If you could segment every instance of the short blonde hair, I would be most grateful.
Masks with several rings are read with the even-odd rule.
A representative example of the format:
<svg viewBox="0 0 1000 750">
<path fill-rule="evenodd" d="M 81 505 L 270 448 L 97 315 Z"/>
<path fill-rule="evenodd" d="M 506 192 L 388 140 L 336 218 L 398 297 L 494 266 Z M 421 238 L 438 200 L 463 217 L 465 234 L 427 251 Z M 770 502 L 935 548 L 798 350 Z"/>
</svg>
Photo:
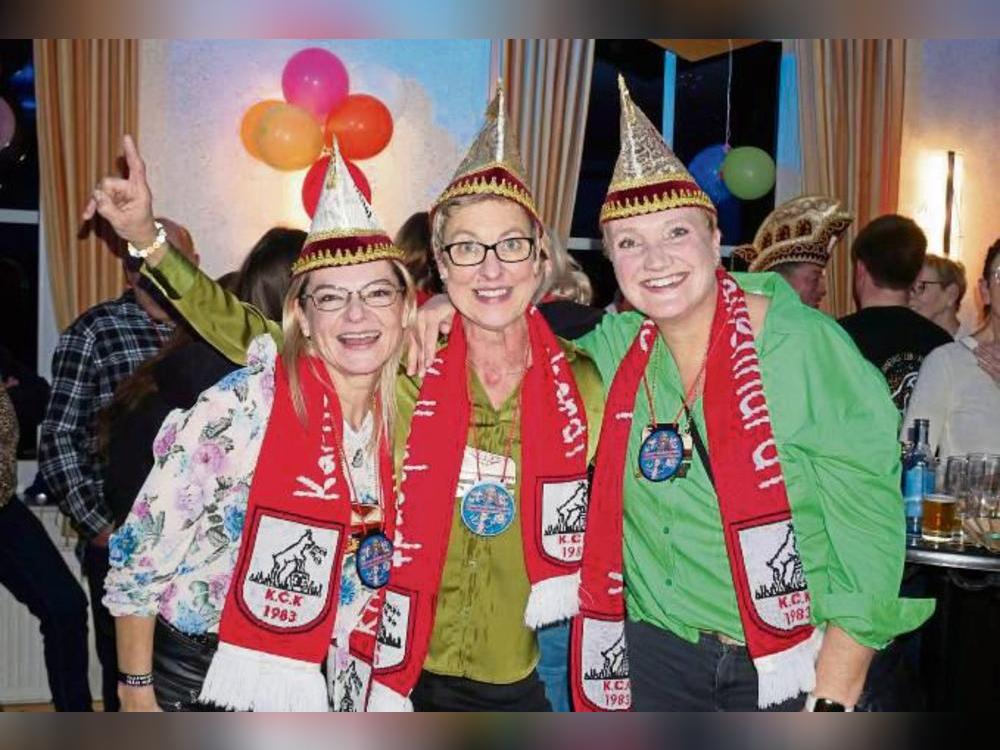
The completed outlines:
<svg viewBox="0 0 1000 750">
<path fill-rule="evenodd" d="M 282 323 L 283 341 L 280 354 L 288 376 L 291 395 L 296 414 L 304 425 L 309 421 L 296 365 L 301 355 L 313 355 L 313 346 L 301 329 L 296 312 L 312 272 L 308 272 L 293 278 L 284 299 Z M 391 442 L 394 435 L 396 412 L 395 383 L 402 354 L 402 344 L 381 368 L 378 387 L 381 403 L 381 426 Z M 414 323 L 416 312 L 416 298 L 413 280 L 405 265 L 396 260 L 389 260 L 398 281 L 404 288 L 403 307 L 403 329 L 409 328 Z M 372 430 L 373 445 L 377 445 L 379 430 Z"/>
<path fill-rule="evenodd" d="M 964 265 L 959 261 L 954 261 L 945 257 L 928 254 L 925 258 L 925 263 L 929 268 L 933 269 L 942 285 L 942 289 L 953 285 L 957 285 L 959 293 L 955 303 L 956 311 L 959 307 L 967 289 L 966 271 Z"/>
</svg>

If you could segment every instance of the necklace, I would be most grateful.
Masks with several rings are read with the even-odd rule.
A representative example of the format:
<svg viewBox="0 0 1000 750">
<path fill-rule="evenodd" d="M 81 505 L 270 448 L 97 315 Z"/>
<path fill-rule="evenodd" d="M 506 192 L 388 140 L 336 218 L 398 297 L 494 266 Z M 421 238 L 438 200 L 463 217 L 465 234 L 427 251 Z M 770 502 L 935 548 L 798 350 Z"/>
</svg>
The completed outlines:
<svg viewBox="0 0 1000 750">
<path fill-rule="evenodd" d="M 703 380 L 710 354 L 725 329 L 721 328 L 707 347 L 697 374 L 687 392 L 681 394 L 681 405 L 671 423 L 660 423 L 656 417 L 654 391 L 650 387 L 646 373 L 641 377 L 648 405 L 651 423 L 644 429 L 638 455 L 636 477 L 643 477 L 652 482 L 660 482 L 686 476 L 691 464 L 693 442 L 690 433 L 692 416 L 690 406 L 693 397 Z M 685 426 L 680 426 L 681 414 L 686 414 Z M 656 356 L 660 352 L 658 340 L 654 345 Z"/>
</svg>

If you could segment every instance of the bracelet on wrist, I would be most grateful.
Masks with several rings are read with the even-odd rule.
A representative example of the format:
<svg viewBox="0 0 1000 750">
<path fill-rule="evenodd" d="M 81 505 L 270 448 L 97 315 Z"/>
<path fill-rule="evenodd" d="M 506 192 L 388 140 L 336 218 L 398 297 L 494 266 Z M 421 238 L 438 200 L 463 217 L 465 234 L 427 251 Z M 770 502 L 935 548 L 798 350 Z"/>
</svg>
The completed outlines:
<svg viewBox="0 0 1000 750">
<path fill-rule="evenodd" d="M 129 687 L 147 687 L 153 685 L 153 673 L 137 674 L 133 674 L 118 672 L 118 682 L 123 685 Z"/>
</svg>

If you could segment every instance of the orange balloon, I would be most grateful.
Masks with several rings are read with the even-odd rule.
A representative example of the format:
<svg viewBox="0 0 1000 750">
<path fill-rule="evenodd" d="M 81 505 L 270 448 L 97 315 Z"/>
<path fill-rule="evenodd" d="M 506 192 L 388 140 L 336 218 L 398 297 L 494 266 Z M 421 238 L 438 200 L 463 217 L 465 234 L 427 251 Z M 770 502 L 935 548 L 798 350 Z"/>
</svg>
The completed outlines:
<svg viewBox="0 0 1000 750">
<path fill-rule="evenodd" d="M 262 160 L 276 169 L 290 171 L 309 167 L 318 157 L 323 147 L 323 134 L 319 125 L 307 110 L 292 104 L 280 103 L 270 108 L 261 116 L 257 131 L 256 143 Z"/>
<path fill-rule="evenodd" d="M 378 98 L 365 94 L 351 94 L 329 114 L 324 130 L 325 142 L 329 147 L 335 134 L 343 157 L 353 160 L 370 158 L 383 150 L 390 140 L 393 130 L 392 118 L 388 109 Z"/>
<path fill-rule="evenodd" d="M 258 102 L 250 107 L 245 113 L 241 122 L 240 134 L 242 143 L 250 155 L 258 159 L 262 159 L 257 143 L 257 132 L 262 116 L 274 106 L 283 103 L 279 100 L 273 100 L 269 99 Z"/>
</svg>

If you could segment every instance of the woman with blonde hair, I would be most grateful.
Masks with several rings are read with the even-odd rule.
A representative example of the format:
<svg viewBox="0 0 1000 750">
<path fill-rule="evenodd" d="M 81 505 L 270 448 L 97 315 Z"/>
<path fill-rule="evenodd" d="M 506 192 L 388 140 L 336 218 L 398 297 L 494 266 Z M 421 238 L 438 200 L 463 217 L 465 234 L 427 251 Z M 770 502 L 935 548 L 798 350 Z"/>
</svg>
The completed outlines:
<svg viewBox="0 0 1000 750">
<path fill-rule="evenodd" d="M 336 710 L 363 708 L 374 642 L 371 618 L 377 593 L 387 580 L 395 517 L 391 448 L 394 413 L 393 389 L 404 328 L 414 308 L 412 284 L 400 254 L 378 224 L 335 150 L 310 233 L 292 270 L 292 281 L 285 296 L 281 353 L 269 335 L 254 339 L 246 356 L 248 364 L 203 393 L 191 410 L 173 412 L 164 423 L 153 446 L 155 464 L 129 516 L 110 541 L 112 562 L 104 602 L 117 619 L 121 698 L 125 710 L 198 710 L 205 706 L 249 710 L 326 710 L 331 692 Z M 144 166 L 130 139 L 125 139 L 130 179 L 103 179 L 86 213 L 100 212 L 140 256 L 164 243 L 152 219 Z M 329 688 L 319 669 L 326 660 Z"/>
</svg>

